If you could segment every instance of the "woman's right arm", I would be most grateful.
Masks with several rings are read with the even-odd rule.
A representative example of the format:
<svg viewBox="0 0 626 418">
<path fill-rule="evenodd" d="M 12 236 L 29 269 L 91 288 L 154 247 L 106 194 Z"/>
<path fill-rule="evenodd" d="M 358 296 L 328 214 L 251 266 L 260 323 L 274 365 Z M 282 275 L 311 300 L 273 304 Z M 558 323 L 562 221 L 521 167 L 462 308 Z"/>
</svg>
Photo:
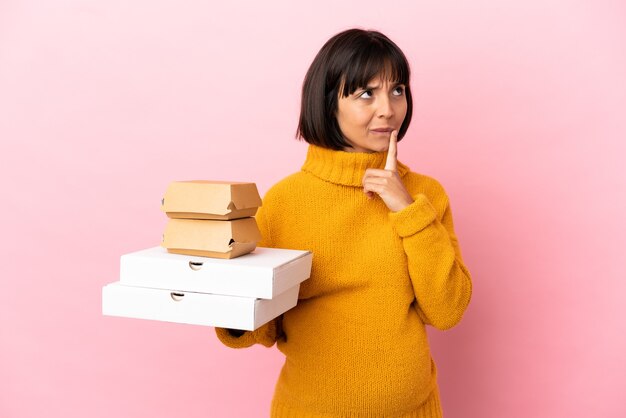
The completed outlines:
<svg viewBox="0 0 626 418">
<path fill-rule="evenodd" d="M 216 333 L 219 340 L 225 345 L 232 348 L 244 348 L 249 347 L 255 344 L 262 344 L 263 346 L 270 347 L 279 339 L 282 333 L 282 316 L 279 316 L 254 331 L 233 330 L 226 328 L 216 328 Z"/>
<path fill-rule="evenodd" d="M 258 343 L 270 348 L 282 335 L 282 315 L 265 324 L 253 331 L 236 330 L 225 328 L 215 328 L 218 339 L 227 346 L 233 348 L 246 348 Z M 261 206 L 258 210 L 255 218 L 262 237 L 258 244 L 259 247 L 271 247 L 271 236 L 267 220 L 265 216 L 265 206 Z M 264 204 L 266 203 L 264 198 Z"/>
</svg>

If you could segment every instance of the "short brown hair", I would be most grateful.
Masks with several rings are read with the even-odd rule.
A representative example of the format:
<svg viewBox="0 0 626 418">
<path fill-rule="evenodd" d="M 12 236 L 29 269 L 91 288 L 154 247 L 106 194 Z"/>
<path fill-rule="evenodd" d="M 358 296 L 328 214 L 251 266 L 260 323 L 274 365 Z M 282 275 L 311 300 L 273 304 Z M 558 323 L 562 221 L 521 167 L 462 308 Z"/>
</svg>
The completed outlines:
<svg viewBox="0 0 626 418">
<path fill-rule="evenodd" d="M 308 143 L 331 149 L 340 150 L 349 146 L 342 134 L 335 116 L 337 110 L 339 89 L 343 97 L 350 95 L 358 88 L 364 88 L 373 77 L 380 74 L 392 81 L 405 85 L 405 92 L 407 103 L 407 113 L 398 133 L 398 140 L 402 139 L 408 128 L 412 115 L 412 97 L 409 85 L 410 69 L 407 59 L 398 46 L 383 34 L 372 30 L 350 29 L 337 34 L 327 41 L 315 57 L 305 76 L 302 89 L 301 110 L 296 137 L 303 139 Z"/>
</svg>

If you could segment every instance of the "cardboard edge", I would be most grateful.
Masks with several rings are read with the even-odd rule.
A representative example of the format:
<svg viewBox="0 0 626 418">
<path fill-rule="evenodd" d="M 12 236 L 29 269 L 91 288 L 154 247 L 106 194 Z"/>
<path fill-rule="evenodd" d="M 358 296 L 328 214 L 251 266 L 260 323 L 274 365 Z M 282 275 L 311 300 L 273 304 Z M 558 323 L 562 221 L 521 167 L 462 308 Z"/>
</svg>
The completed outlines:
<svg viewBox="0 0 626 418">
<path fill-rule="evenodd" d="M 231 202 L 237 209 L 258 208 L 263 204 L 255 182 L 249 182 L 236 185 L 231 185 Z"/>
<path fill-rule="evenodd" d="M 311 251 L 285 264 L 281 265 L 279 269 L 275 269 L 274 272 L 272 287 L 272 295 L 273 297 L 286 291 L 292 286 L 299 285 L 310 278 L 312 267 L 312 261 L 313 255 Z M 284 276 L 295 276 L 287 279 L 283 279 Z M 304 261 L 305 258 L 309 260 Z"/>
<path fill-rule="evenodd" d="M 233 240 L 237 243 L 242 243 L 257 242 L 261 240 L 262 236 L 259 228 L 255 218 L 251 217 L 247 218 L 241 219 L 231 222 L 231 236 Z M 243 239 L 247 239 L 244 241 Z"/>
<path fill-rule="evenodd" d="M 189 249 L 169 248 L 165 247 L 169 253 L 184 255 L 196 256 L 212 258 L 231 259 L 253 252 L 256 247 L 256 241 L 251 243 L 233 243 L 230 250 L 225 252 L 212 251 Z"/>
<path fill-rule="evenodd" d="M 294 286 L 272 299 L 257 299 L 254 311 L 254 330 L 255 330 L 275 318 L 281 315 L 297 306 L 300 286 L 299 284 Z"/>
<path fill-rule="evenodd" d="M 234 210 L 230 212 L 226 212 L 223 214 L 204 213 L 188 212 L 169 212 L 165 211 L 165 214 L 171 219 L 185 219 L 208 220 L 232 220 L 255 216 L 258 208 L 249 208 L 238 210 Z"/>
</svg>

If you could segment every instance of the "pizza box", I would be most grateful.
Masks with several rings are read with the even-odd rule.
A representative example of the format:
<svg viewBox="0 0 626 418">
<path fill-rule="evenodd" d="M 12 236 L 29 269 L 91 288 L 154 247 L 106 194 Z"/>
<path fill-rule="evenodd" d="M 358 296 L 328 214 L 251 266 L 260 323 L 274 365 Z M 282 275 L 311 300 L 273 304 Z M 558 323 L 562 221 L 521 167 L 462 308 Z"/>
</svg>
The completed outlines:
<svg viewBox="0 0 626 418">
<path fill-rule="evenodd" d="M 312 264 L 312 253 L 308 251 L 259 247 L 253 252 L 234 259 L 221 259 L 168 253 L 163 247 L 154 247 L 120 256 L 120 281 L 123 285 L 174 290 L 185 292 L 196 292 L 265 299 L 271 299 L 309 278 Z"/>
<path fill-rule="evenodd" d="M 262 299 L 191 292 L 184 292 L 161 289 L 147 288 L 123 285 L 120 281 L 104 285 L 102 292 L 102 311 L 104 315 L 217 327 L 252 331 L 297 305 L 299 285 L 294 286 L 278 295 L 273 299 Z"/>
</svg>

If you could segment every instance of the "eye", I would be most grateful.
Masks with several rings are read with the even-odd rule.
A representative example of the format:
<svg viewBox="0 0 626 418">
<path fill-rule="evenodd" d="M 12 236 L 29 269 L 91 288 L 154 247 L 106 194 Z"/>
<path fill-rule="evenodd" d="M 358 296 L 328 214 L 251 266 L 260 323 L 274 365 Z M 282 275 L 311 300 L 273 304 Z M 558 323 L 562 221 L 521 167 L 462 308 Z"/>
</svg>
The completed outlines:
<svg viewBox="0 0 626 418">
<path fill-rule="evenodd" d="M 402 96 L 404 93 L 404 86 L 398 86 L 394 88 L 393 93 L 396 96 Z"/>
<path fill-rule="evenodd" d="M 372 90 L 364 90 L 359 96 L 360 98 L 364 98 L 367 99 L 372 97 Z"/>
</svg>

